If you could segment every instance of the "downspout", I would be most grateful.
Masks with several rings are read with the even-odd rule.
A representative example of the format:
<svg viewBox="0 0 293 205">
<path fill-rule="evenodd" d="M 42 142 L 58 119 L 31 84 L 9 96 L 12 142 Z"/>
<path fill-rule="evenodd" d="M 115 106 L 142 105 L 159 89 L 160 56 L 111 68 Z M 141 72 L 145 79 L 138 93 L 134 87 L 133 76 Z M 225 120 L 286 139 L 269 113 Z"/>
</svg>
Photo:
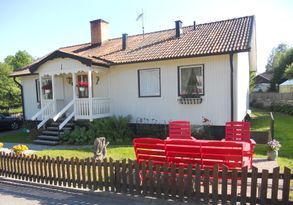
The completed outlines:
<svg viewBox="0 0 293 205">
<path fill-rule="evenodd" d="M 230 58 L 230 92 L 231 108 L 231 121 L 234 121 L 234 93 L 233 78 L 233 54 L 232 52 L 229 54 Z"/>
<path fill-rule="evenodd" d="M 25 120 L 26 119 L 25 116 L 24 99 L 23 92 L 23 87 L 16 79 L 16 77 L 13 77 L 14 82 L 18 85 L 21 91 L 21 97 L 22 105 L 22 109 L 23 119 Z"/>
</svg>

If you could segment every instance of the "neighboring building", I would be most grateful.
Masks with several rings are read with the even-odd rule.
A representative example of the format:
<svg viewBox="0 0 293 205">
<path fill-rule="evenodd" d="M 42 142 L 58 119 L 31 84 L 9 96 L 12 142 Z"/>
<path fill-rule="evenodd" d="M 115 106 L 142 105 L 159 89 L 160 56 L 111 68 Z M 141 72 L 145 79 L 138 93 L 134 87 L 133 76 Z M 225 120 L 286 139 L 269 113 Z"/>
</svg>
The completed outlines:
<svg viewBox="0 0 293 205">
<path fill-rule="evenodd" d="M 267 71 L 265 72 L 260 74 L 255 77 L 255 85 L 254 92 L 267 92 L 270 88 L 272 82 L 273 76 L 273 71 Z"/>
<path fill-rule="evenodd" d="M 289 79 L 291 80 L 288 80 L 279 85 L 279 93 L 293 93 L 293 79 Z"/>
<path fill-rule="evenodd" d="M 155 119 L 160 123 L 166 123 L 170 120 L 189 120 L 193 124 L 202 124 L 202 116 L 206 117 L 215 125 L 223 126 L 227 121 L 243 119 L 248 108 L 249 80 L 249 70 L 256 71 L 256 53 L 255 20 L 254 16 L 243 17 L 220 21 L 183 27 L 181 21 L 177 21 L 174 29 L 165 30 L 130 36 L 123 34 L 122 38 L 109 39 L 107 33 L 108 22 L 101 20 L 91 21 L 91 42 L 83 44 L 60 48 L 21 70 L 14 72 L 11 76 L 20 78 L 23 91 L 23 100 L 25 115 L 25 119 L 41 119 L 40 127 L 52 118 L 56 120 L 62 115 L 66 114 L 64 125 L 71 119 L 84 119 L 91 120 L 112 115 L 131 115 L 134 123 L 139 118 Z"/>
</svg>

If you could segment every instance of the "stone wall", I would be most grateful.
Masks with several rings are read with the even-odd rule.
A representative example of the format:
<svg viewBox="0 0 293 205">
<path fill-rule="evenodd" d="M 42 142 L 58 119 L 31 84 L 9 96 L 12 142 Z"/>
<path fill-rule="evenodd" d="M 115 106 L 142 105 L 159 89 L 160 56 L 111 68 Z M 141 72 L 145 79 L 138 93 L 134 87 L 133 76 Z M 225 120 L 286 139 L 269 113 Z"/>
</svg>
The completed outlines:
<svg viewBox="0 0 293 205">
<path fill-rule="evenodd" d="M 269 106 L 273 103 L 279 103 L 293 105 L 293 93 L 276 93 L 270 92 L 272 93 L 251 93 L 250 96 L 250 102 L 263 104 L 264 107 L 268 107 Z"/>
</svg>

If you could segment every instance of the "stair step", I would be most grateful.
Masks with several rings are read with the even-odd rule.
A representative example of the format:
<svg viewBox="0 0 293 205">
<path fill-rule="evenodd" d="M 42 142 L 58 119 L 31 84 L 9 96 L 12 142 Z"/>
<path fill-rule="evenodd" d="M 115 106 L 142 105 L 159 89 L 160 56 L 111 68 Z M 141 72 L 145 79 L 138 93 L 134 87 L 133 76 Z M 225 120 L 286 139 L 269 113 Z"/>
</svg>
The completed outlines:
<svg viewBox="0 0 293 205">
<path fill-rule="evenodd" d="M 52 145 L 52 146 L 60 144 L 60 142 L 58 141 L 52 141 L 46 140 L 42 140 L 36 139 L 38 140 L 34 140 L 34 143 L 39 144 L 48 145 Z"/>
<path fill-rule="evenodd" d="M 46 140 L 54 141 L 58 141 L 61 139 L 59 137 L 55 136 L 41 135 L 37 137 L 37 139 Z"/>
<path fill-rule="evenodd" d="M 58 131 L 60 129 L 56 126 L 50 126 L 45 128 L 47 129 L 45 130 L 52 131 Z"/>
<path fill-rule="evenodd" d="M 63 122 L 52 122 L 51 124 L 50 122 L 50 127 L 59 127 L 59 125 Z M 70 122 L 65 125 L 67 127 L 73 127 L 74 125 L 75 124 Z"/>
<path fill-rule="evenodd" d="M 43 135 L 58 136 L 59 134 L 62 135 L 65 133 L 62 131 L 59 132 L 57 131 L 44 130 L 42 133 Z"/>
</svg>

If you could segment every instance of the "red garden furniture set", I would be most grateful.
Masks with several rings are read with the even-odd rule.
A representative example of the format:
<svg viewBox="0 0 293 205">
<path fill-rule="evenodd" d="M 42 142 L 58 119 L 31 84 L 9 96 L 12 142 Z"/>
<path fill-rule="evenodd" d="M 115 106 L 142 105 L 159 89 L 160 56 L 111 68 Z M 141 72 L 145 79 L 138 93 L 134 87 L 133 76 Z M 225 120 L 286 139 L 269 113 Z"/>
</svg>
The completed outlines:
<svg viewBox="0 0 293 205">
<path fill-rule="evenodd" d="M 186 167 L 191 164 L 194 168 L 198 164 L 203 169 L 207 167 L 212 168 L 215 164 L 224 165 L 230 169 L 237 169 L 239 170 L 243 167 L 248 166 L 248 168 L 252 168 L 252 158 L 255 142 L 250 137 L 250 127 L 249 122 L 226 122 L 226 136 L 222 141 L 216 140 L 198 140 L 191 136 L 190 122 L 186 121 L 173 121 L 169 123 L 169 136 L 164 140 L 153 138 L 136 138 L 133 140 L 136 157 L 139 164 L 144 161 L 148 164 L 149 161 L 152 161 L 154 165 L 163 165 L 167 162 L 170 167 L 172 163 L 173 165 Z"/>
</svg>

